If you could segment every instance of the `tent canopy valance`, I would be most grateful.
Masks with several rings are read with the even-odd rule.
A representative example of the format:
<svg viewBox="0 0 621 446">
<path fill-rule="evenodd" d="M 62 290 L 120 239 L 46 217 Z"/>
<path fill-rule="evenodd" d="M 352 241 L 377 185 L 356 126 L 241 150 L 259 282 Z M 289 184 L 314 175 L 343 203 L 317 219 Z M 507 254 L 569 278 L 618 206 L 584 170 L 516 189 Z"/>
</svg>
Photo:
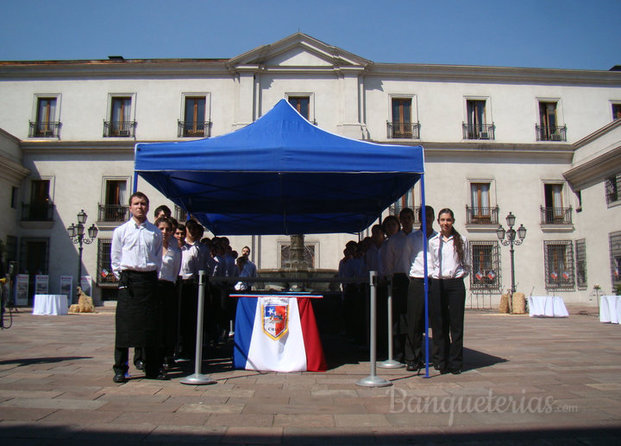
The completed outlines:
<svg viewBox="0 0 621 446">
<path fill-rule="evenodd" d="M 177 205 L 189 212 L 216 235 L 280 234 L 359 232 L 369 226 L 383 210 L 409 190 L 423 174 L 424 161 L 422 146 L 383 145 L 342 137 L 322 130 L 302 117 L 284 98 L 270 111 L 250 125 L 229 134 L 201 140 L 166 143 L 139 143 L 135 150 L 135 172 L 142 177 Z"/>
</svg>

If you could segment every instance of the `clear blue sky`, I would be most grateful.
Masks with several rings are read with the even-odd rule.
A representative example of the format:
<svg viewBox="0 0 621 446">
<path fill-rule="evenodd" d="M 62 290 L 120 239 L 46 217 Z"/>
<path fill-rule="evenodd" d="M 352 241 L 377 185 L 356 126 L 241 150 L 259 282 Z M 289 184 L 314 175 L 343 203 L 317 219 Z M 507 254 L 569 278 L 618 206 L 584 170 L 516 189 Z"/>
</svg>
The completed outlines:
<svg viewBox="0 0 621 446">
<path fill-rule="evenodd" d="M 589 69 L 606 70 L 621 63 L 621 0 L 310 0 L 0 0 L 0 60 L 106 59 L 110 55 L 121 55 L 127 58 L 231 58 L 261 45 L 272 43 L 298 31 L 376 62 L 393 62 Z"/>
</svg>

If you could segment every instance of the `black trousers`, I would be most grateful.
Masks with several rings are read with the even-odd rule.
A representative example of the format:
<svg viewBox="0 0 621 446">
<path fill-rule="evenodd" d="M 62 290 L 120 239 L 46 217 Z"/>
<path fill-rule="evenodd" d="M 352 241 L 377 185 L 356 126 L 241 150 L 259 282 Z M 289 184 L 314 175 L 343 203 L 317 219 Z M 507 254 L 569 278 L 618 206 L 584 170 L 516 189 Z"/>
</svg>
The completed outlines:
<svg viewBox="0 0 621 446">
<path fill-rule="evenodd" d="M 406 337 L 408 332 L 407 313 L 407 305 L 409 282 L 408 276 L 404 273 L 394 273 L 392 279 L 392 307 L 393 337 L 393 359 L 402 362 L 405 358 L 405 351 Z"/>
<path fill-rule="evenodd" d="M 425 360 L 425 355 L 423 347 L 423 343 L 425 327 L 425 310 L 424 279 L 420 278 L 410 278 L 408 290 L 407 311 L 408 329 L 405 344 L 405 358 L 406 362 L 413 362 L 416 364 L 424 364 Z M 431 284 L 432 280 L 428 278 L 429 284 L 428 290 L 429 294 L 429 305 L 431 302 Z M 432 357 L 437 355 L 435 343 L 432 346 Z"/>
<path fill-rule="evenodd" d="M 434 345 L 437 344 L 438 366 L 440 370 L 463 370 L 463 345 L 465 298 L 465 287 L 463 278 L 458 279 L 434 279 L 432 285 L 431 313 L 433 328 Z"/>
</svg>

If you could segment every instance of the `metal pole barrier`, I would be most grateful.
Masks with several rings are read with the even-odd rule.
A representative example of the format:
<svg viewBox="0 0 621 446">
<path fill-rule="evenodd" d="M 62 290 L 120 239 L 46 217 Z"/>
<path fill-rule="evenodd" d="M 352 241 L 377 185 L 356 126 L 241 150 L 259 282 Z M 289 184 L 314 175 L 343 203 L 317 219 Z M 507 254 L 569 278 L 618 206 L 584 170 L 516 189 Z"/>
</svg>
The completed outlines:
<svg viewBox="0 0 621 446">
<path fill-rule="evenodd" d="M 199 273 L 197 321 L 196 346 L 195 359 L 195 373 L 180 380 L 181 384 L 196 385 L 214 384 L 217 382 L 206 375 L 201 374 L 203 339 L 203 320 L 205 291 L 205 271 L 201 270 Z"/>
<path fill-rule="evenodd" d="M 383 387 L 392 385 L 392 382 L 376 376 L 376 303 L 377 271 L 369 271 L 370 279 L 370 369 L 371 375 L 360 380 L 356 384 L 360 386 L 373 387 Z"/>
<path fill-rule="evenodd" d="M 393 359 L 394 350 L 393 341 L 393 330 L 392 307 L 392 280 L 390 279 L 388 280 L 387 301 L 387 309 L 388 313 L 387 317 L 388 321 L 388 359 L 382 362 L 378 363 L 378 367 L 383 368 L 401 368 L 405 365 Z"/>
</svg>

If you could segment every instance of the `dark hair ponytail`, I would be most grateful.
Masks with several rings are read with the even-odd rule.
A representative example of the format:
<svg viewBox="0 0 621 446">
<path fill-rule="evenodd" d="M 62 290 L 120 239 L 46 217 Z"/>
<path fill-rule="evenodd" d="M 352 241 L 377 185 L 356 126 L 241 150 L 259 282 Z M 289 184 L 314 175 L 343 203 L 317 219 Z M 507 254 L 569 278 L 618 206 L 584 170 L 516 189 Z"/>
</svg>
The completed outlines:
<svg viewBox="0 0 621 446">
<path fill-rule="evenodd" d="M 464 255 L 465 257 L 464 248 L 464 243 L 462 238 L 458 231 L 457 231 L 453 225 L 451 234 L 454 240 L 454 247 L 458 257 L 459 262 L 464 266 Z M 449 208 L 443 208 L 438 213 L 438 218 L 443 214 L 448 213 L 455 222 L 454 212 Z"/>
</svg>

